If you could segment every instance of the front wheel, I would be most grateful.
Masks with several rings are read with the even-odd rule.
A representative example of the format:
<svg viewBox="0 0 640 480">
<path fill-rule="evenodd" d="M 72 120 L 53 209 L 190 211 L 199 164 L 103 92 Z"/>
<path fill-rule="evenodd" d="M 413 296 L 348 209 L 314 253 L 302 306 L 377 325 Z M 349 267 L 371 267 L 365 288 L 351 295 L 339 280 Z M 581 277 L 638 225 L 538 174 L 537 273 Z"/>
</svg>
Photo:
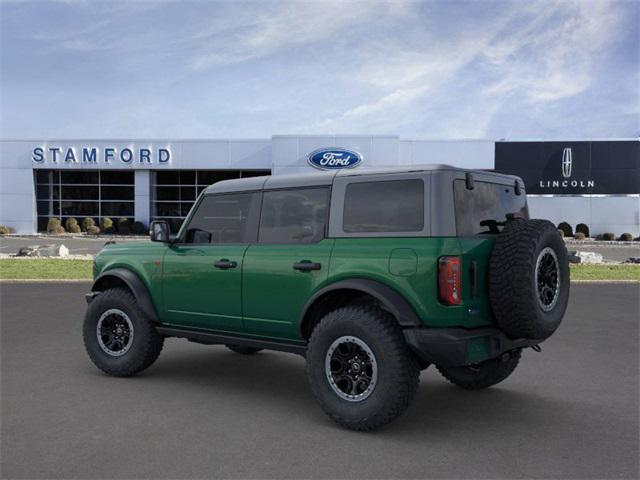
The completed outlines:
<svg viewBox="0 0 640 480">
<path fill-rule="evenodd" d="M 372 430 L 392 421 L 404 412 L 416 392 L 419 380 L 419 368 L 403 337 L 401 329 L 390 314 L 372 306 L 358 305 L 338 309 L 326 315 L 314 330 L 309 341 L 307 353 L 307 372 L 312 392 L 322 408 L 332 419 L 345 428 L 362 431 Z"/>
<path fill-rule="evenodd" d="M 113 288 L 100 293 L 88 306 L 85 316 L 83 328 L 83 337 L 86 350 L 93 363 L 102 371 L 113 376 L 131 376 L 147 368 L 158 358 L 164 342 L 164 337 L 157 333 L 152 322 L 138 306 L 135 297 L 130 291 L 120 288 Z"/>
<path fill-rule="evenodd" d="M 452 383 L 466 390 L 477 390 L 487 388 L 501 382 L 511 375 L 517 366 L 521 356 L 521 350 L 519 349 L 504 354 L 500 357 L 486 361 L 476 365 L 456 367 L 447 367 L 437 366 L 438 371 L 448 380 Z"/>
</svg>

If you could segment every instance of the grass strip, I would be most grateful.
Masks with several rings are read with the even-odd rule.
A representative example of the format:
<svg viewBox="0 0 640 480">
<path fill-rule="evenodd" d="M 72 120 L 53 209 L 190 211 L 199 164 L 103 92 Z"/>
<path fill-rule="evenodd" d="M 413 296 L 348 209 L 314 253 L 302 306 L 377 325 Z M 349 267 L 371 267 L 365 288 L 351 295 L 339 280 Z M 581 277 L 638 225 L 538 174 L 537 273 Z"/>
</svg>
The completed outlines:
<svg viewBox="0 0 640 480">
<path fill-rule="evenodd" d="M 92 260 L 39 259 L 0 259 L 0 279 L 83 279 L 90 280 L 92 276 Z M 571 264 L 571 280 L 599 280 L 603 281 L 630 280 L 640 281 L 640 265 L 626 264 Z"/>
<path fill-rule="evenodd" d="M 46 259 L 0 259 L 0 279 L 86 279 L 90 280 L 92 277 L 92 260 L 86 260 Z"/>
<path fill-rule="evenodd" d="M 570 264 L 571 274 L 571 280 L 585 280 L 606 281 L 631 280 L 640 281 L 640 265 L 630 264 Z"/>
</svg>

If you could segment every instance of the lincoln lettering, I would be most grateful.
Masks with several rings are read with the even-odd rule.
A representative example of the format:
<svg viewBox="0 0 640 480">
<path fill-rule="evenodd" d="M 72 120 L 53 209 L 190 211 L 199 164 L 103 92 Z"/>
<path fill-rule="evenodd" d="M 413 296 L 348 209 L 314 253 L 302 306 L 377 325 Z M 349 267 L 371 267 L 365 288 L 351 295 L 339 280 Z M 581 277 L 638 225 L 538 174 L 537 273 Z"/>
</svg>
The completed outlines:
<svg viewBox="0 0 640 480">
<path fill-rule="evenodd" d="M 150 148 L 126 148 L 118 149 L 114 147 L 107 147 L 103 149 L 95 147 L 84 147 L 80 148 L 72 147 L 37 147 L 32 150 L 32 161 L 38 163 L 75 163 L 92 164 L 101 163 L 110 164 L 118 162 L 124 164 L 154 164 L 152 163 L 164 164 L 169 163 L 171 159 L 171 150 L 164 148 L 160 148 L 155 150 Z"/>
<path fill-rule="evenodd" d="M 545 181 L 540 179 L 539 183 L 539 187 L 542 188 L 591 188 L 595 187 L 595 180 L 549 180 Z"/>
</svg>

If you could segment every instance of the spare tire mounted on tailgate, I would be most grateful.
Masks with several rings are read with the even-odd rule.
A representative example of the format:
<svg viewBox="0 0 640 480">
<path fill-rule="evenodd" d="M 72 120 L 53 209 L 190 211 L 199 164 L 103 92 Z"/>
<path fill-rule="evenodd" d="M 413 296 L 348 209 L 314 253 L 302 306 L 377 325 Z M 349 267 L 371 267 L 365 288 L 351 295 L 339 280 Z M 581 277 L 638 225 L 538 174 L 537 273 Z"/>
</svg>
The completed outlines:
<svg viewBox="0 0 640 480">
<path fill-rule="evenodd" d="M 552 223 L 545 220 L 533 220 L 515 219 L 507 222 L 502 231 L 497 237 L 489 265 L 489 295 L 492 309 L 498 325 L 506 335 L 512 338 L 523 338 L 544 340 L 556 330 L 565 312 L 569 296 L 569 271 L 567 251 L 563 240 Z"/>
</svg>

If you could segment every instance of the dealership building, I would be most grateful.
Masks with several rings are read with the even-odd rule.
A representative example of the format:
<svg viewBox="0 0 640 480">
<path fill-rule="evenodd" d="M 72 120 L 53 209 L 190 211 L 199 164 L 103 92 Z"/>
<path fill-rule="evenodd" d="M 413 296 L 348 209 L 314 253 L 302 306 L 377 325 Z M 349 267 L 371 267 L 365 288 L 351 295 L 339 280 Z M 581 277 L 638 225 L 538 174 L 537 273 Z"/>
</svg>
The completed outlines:
<svg viewBox="0 0 640 480">
<path fill-rule="evenodd" d="M 318 172 L 323 168 L 415 167 L 420 165 L 437 163 L 472 169 L 492 170 L 521 176 L 525 183 L 532 218 L 547 218 L 556 223 L 567 220 L 574 228 L 577 223 L 587 223 L 593 235 L 606 232 L 640 234 L 640 143 L 639 139 L 559 141 L 494 141 L 490 140 L 432 141 L 402 139 L 392 135 L 276 135 L 268 139 L 207 140 L 7 140 L 0 141 L 0 224 L 7 225 L 19 233 L 29 234 L 45 230 L 49 218 L 91 217 L 98 222 L 106 216 L 114 219 L 124 217 L 147 224 L 154 219 L 169 219 L 176 227 L 186 215 L 199 194 L 206 186 L 224 179 L 306 172 Z M 315 160 L 319 151 L 328 156 L 326 162 Z M 342 153 L 333 156 L 332 149 Z"/>
</svg>

